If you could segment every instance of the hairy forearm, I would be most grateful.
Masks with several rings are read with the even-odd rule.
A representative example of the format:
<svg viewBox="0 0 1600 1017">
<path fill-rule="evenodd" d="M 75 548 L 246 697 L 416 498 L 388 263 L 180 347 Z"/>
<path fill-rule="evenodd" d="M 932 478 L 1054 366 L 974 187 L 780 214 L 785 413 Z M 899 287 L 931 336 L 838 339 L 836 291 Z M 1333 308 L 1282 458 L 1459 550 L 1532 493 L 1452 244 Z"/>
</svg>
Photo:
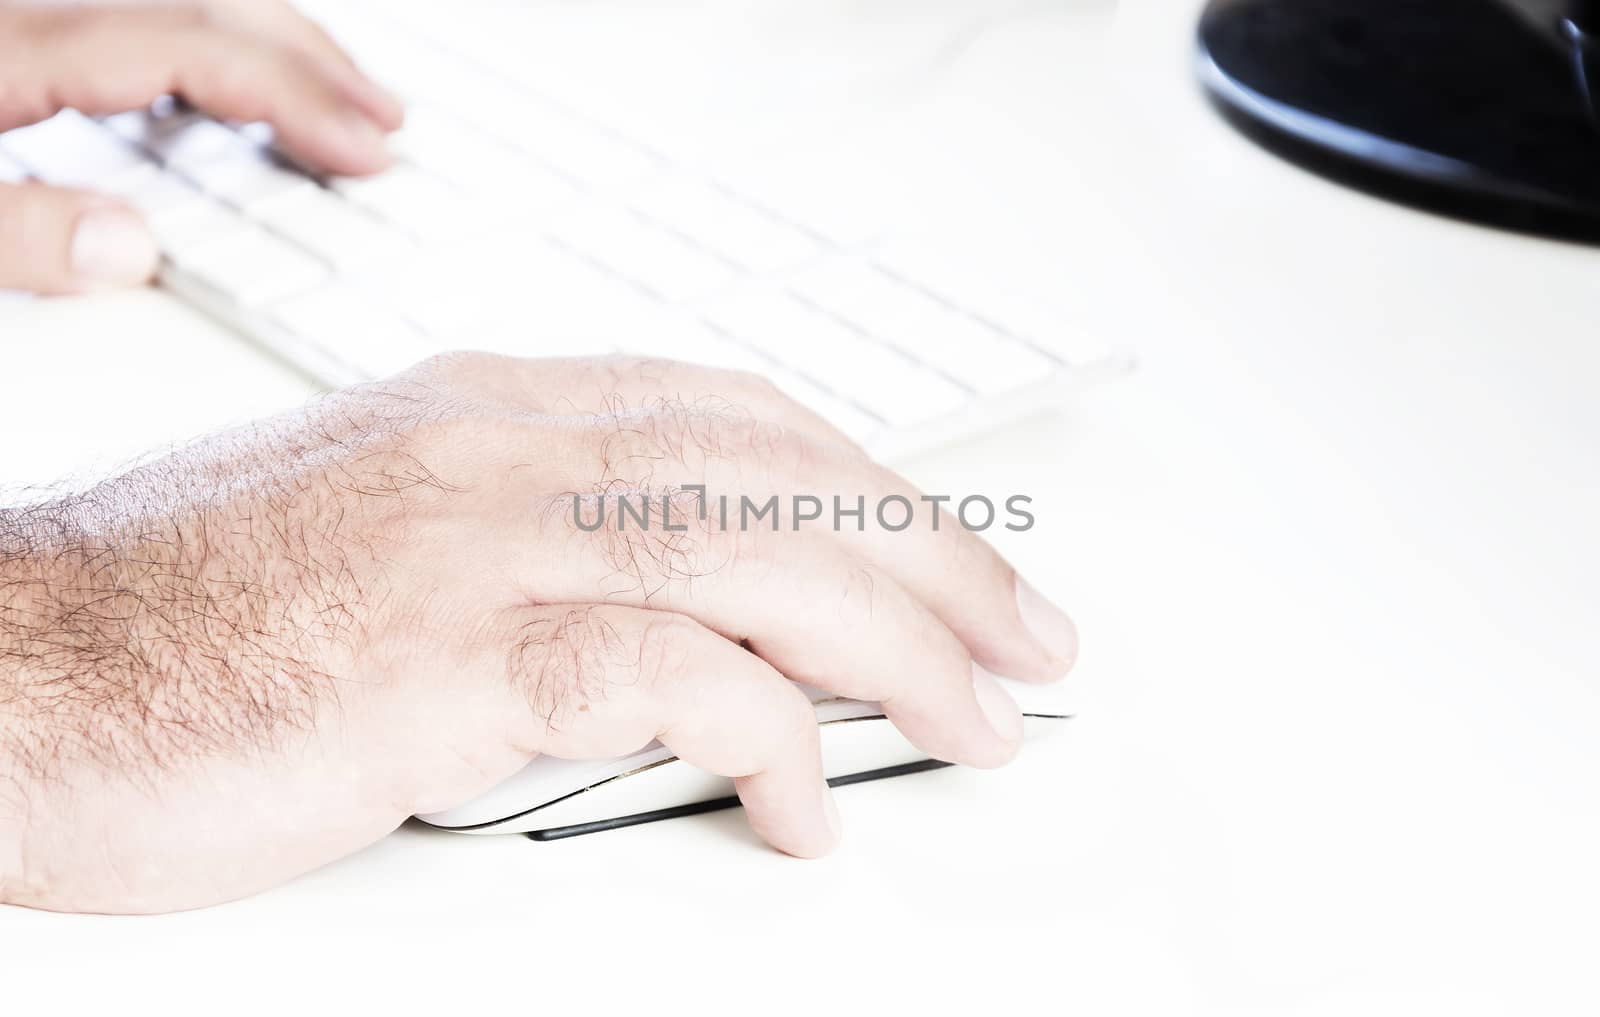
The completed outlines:
<svg viewBox="0 0 1600 1017">
<path fill-rule="evenodd" d="M 11 714 L 25 720 L 12 753 L 25 766 L 53 778 L 64 765 L 83 763 L 121 771 L 138 764 L 168 765 L 185 752 L 204 752 L 262 739 L 308 712 L 316 673 L 299 643 L 311 637 L 296 624 L 301 607 L 275 581 L 285 569 L 274 564 L 260 542 L 215 532 L 217 522 L 200 513 L 174 520 L 135 513 L 115 522 L 97 518 L 91 506 L 73 501 L 0 515 L 6 541 L 0 568 L 0 687 Z"/>
<path fill-rule="evenodd" d="M 0 704 L 42 732 L 27 757 L 42 766 L 82 760 L 120 770 L 141 762 L 170 763 L 181 755 L 265 744 L 284 729 L 304 725 L 330 691 L 329 667 L 346 659 L 364 635 L 359 620 L 381 594 L 380 532 L 391 535 L 412 461 L 389 443 L 390 421 L 349 414 L 336 397 L 305 413 L 222 434 L 74 496 L 23 508 L 0 509 Z M 352 457 L 331 470 L 324 460 L 329 447 Z"/>
<path fill-rule="evenodd" d="M 330 669 L 347 658 L 359 634 L 353 619 L 357 585 L 345 546 L 326 532 L 330 523 L 304 502 L 316 493 L 262 480 L 229 461 L 229 479 L 250 478 L 248 497 L 219 497 L 213 469 L 220 450 L 196 450 L 74 497 L 24 508 L 0 510 L 0 901 L 49 904 L 61 879 L 70 879 L 71 842 L 125 813 L 133 800 L 154 811 L 222 767 L 262 758 L 306 738 L 340 694 Z"/>
<path fill-rule="evenodd" d="M 60 815 L 85 770 L 115 765 L 114 757 L 133 755 L 130 729 L 123 721 L 135 696 L 150 698 L 151 673 L 139 664 L 141 638 L 129 638 L 132 629 L 146 624 L 137 608 L 139 595 L 125 593 L 129 580 L 118 576 L 124 556 L 100 541 L 91 541 L 76 520 L 80 507 L 70 501 L 0 512 L 0 789 L 0 888 L 6 900 L 25 900 L 43 891 L 45 876 L 37 842 L 44 815 Z"/>
</svg>

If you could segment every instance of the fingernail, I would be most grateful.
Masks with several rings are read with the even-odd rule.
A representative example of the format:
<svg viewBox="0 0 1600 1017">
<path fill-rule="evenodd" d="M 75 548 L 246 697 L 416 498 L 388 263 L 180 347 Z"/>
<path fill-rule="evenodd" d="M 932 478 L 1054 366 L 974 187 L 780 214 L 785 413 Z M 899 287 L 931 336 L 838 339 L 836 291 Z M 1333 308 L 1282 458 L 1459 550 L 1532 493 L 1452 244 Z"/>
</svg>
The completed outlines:
<svg viewBox="0 0 1600 1017">
<path fill-rule="evenodd" d="M 346 113 L 343 118 L 346 135 L 356 145 L 371 152 L 381 153 L 385 158 L 390 156 L 385 133 L 367 117 L 358 113 Z"/>
<path fill-rule="evenodd" d="M 403 126 L 406 112 L 404 99 L 395 91 L 379 84 L 377 88 L 384 101 L 393 107 L 395 123 L 396 127 Z"/>
<path fill-rule="evenodd" d="M 1019 706 L 991 673 L 974 663 L 973 668 L 973 682 L 977 700 L 992 729 L 1008 744 L 1020 743 L 1023 733 L 1023 718 Z"/>
<path fill-rule="evenodd" d="M 842 822 L 835 798 L 830 787 L 825 782 L 823 791 L 825 816 L 835 844 L 839 841 L 842 835 Z"/>
<path fill-rule="evenodd" d="M 135 213 L 121 208 L 109 207 L 89 210 L 80 216 L 72 238 L 70 250 L 70 268 L 78 282 L 94 286 L 133 285 L 145 282 L 155 273 L 159 260 L 159 252 L 151 232 Z"/>
<path fill-rule="evenodd" d="M 1045 598 L 1019 575 L 1016 581 L 1016 598 L 1020 615 L 1025 626 L 1057 664 L 1063 672 L 1071 667 L 1077 658 L 1079 644 L 1077 628 L 1069 616 Z"/>
</svg>

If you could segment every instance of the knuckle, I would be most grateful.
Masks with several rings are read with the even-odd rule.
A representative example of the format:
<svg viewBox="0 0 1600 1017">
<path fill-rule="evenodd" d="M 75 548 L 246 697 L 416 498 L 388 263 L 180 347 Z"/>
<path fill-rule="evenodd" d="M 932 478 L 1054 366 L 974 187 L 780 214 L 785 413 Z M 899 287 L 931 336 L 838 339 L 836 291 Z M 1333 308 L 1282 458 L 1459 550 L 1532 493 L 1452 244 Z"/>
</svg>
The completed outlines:
<svg viewBox="0 0 1600 1017">
<path fill-rule="evenodd" d="M 182 91 L 193 91 L 208 104 L 227 110 L 234 119 L 269 119 L 286 114 L 291 101 L 302 105 L 326 102 L 329 97 L 318 69 L 309 57 L 295 50 L 279 48 L 250 36 L 241 35 L 201 12 L 195 21 L 174 30 L 187 39 L 193 62 L 180 67 Z"/>
<path fill-rule="evenodd" d="M 0 130 L 39 122 L 53 115 L 58 109 L 51 101 L 48 90 L 23 77 L 15 75 L 0 75 Z M 21 63 L 20 54 L 11 51 L 14 40 L 0 39 L 0 67 L 11 67 Z M 7 27 L 0 20 L 0 34 L 4 34 Z"/>
<path fill-rule="evenodd" d="M 516 629 L 507 660 L 507 679 L 523 692 L 535 714 L 544 719 L 548 729 L 559 729 L 567 717 L 603 696 L 622 655 L 619 636 L 603 614 L 591 607 L 571 610 L 557 617 L 543 617 L 523 623 Z"/>
<path fill-rule="evenodd" d="M 682 367 L 676 362 L 663 358 L 640 355 L 616 354 L 595 359 L 595 366 L 615 387 L 627 381 L 637 380 L 655 382 L 663 382 L 674 372 Z"/>
<path fill-rule="evenodd" d="M 770 378 L 764 375 L 745 372 L 745 383 L 764 398 L 776 404 L 782 405 L 797 406 L 793 399 Z"/>
<path fill-rule="evenodd" d="M 963 577 L 983 597 L 1011 598 L 1015 583 L 1015 571 L 988 542 L 963 527 L 957 525 L 941 529 L 941 533 L 947 534 L 944 543 L 948 549 L 945 554 L 945 573 L 952 578 Z"/>
<path fill-rule="evenodd" d="M 839 611 L 842 619 L 863 626 L 871 626 L 882 612 L 890 588 L 888 578 L 882 569 L 870 563 L 855 563 L 844 572 L 839 602 Z"/>
<path fill-rule="evenodd" d="M 731 369 L 724 372 L 726 377 L 736 388 L 765 396 L 787 399 L 775 383 L 767 376 L 752 370 L 740 369 Z"/>
<path fill-rule="evenodd" d="M 316 427 L 331 441 L 366 435 L 370 437 L 411 436 L 442 416 L 441 409 L 448 401 L 438 389 L 404 376 L 353 387 L 331 395 L 316 408 Z"/>
<path fill-rule="evenodd" d="M 820 745 L 820 733 L 816 711 L 807 696 L 796 687 L 790 685 L 787 691 L 791 693 L 783 697 L 785 705 L 774 719 L 775 737 L 785 744 L 805 749 Z"/>
<path fill-rule="evenodd" d="M 157 33 L 214 26 L 220 22 L 209 0 L 170 0 L 170 2 L 155 4 L 146 3 L 133 10 L 108 4 L 89 4 L 78 7 L 75 12 L 82 20 L 122 30 L 134 25 Z"/>
<path fill-rule="evenodd" d="M 585 535 L 598 539 L 598 555 L 612 571 L 606 582 L 614 595 L 626 597 L 630 592 L 639 594 L 646 604 L 694 596 L 696 583 L 723 570 L 735 553 L 727 543 L 696 524 L 685 521 L 683 530 L 667 530 L 662 526 L 661 502 L 643 494 L 634 493 L 596 499 L 607 508 L 584 507 L 584 526 L 592 526 L 595 520 L 586 517 L 605 511 L 618 514 L 601 520 L 597 529 Z M 621 517 L 623 512 L 630 513 L 625 523 Z M 648 520 L 642 526 L 636 516 Z M 624 503 L 635 507 L 624 510 Z"/>
<path fill-rule="evenodd" d="M 619 400 L 593 418 L 590 439 L 605 478 L 638 485 L 678 480 L 686 474 L 699 481 L 715 470 L 727 473 L 786 476 L 796 472 L 809 456 L 809 445 L 800 433 L 757 417 L 744 408 L 720 398 L 701 398 L 689 403 L 677 397 L 657 397 L 644 406 L 626 407 Z"/>
<path fill-rule="evenodd" d="M 190 0 L 185 2 L 164 5 L 153 12 L 159 20 L 155 23 L 167 29 L 205 30 L 216 27 L 219 23 L 217 13 L 211 4 Z"/>
<path fill-rule="evenodd" d="M 658 446 L 678 462 L 704 476 L 717 467 L 753 482 L 793 477 L 808 453 L 804 437 L 783 426 L 755 418 L 744 412 L 716 410 L 679 413 L 661 417 L 657 422 Z"/>
<path fill-rule="evenodd" d="M 725 546 L 722 552 L 725 558 L 743 574 L 755 581 L 764 581 L 774 578 L 790 559 L 784 552 L 785 534 L 757 527 L 745 528 L 737 526 L 722 534 Z"/>
<path fill-rule="evenodd" d="M 687 676 L 695 648 L 701 639 L 701 631 L 696 622 L 682 616 L 663 614 L 647 623 L 640 634 L 638 654 L 638 671 L 642 682 L 650 686 L 680 682 Z"/>
<path fill-rule="evenodd" d="M 614 414 L 600 420 L 591 430 L 589 438 L 598 466 L 597 484 L 603 487 L 613 487 L 620 483 L 633 487 L 645 487 L 655 482 L 658 471 L 679 461 L 675 444 L 669 435 L 664 434 L 661 423 L 652 417 L 635 414 Z"/>
<path fill-rule="evenodd" d="M 788 460 L 800 449 L 802 441 L 796 433 L 784 426 L 753 418 L 711 413 L 701 425 L 708 444 L 720 453 L 741 456 L 757 456 L 776 462 Z"/>
<path fill-rule="evenodd" d="M 510 358 L 478 351 L 459 350 L 430 355 L 403 373 L 407 376 L 455 385 L 473 385 L 495 377 L 498 372 L 503 370 Z"/>
<path fill-rule="evenodd" d="M 260 53 L 239 47 L 227 52 L 214 41 L 206 38 L 207 31 L 202 26 L 194 26 L 189 33 L 199 54 L 193 63 L 182 68 L 180 87 L 184 92 L 201 96 L 210 104 L 233 111 L 236 116 L 254 118 L 266 115 L 267 105 L 265 99 L 267 83 L 279 78 L 279 70 Z"/>
</svg>

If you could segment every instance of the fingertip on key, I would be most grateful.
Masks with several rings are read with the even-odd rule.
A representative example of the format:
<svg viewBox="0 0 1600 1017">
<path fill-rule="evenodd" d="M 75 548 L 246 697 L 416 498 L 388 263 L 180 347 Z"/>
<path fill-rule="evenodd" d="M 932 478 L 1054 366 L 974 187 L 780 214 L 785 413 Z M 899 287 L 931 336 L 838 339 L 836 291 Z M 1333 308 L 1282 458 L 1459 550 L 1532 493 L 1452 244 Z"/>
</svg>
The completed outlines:
<svg viewBox="0 0 1600 1017">
<path fill-rule="evenodd" d="M 367 116 L 356 110 L 348 109 L 331 116 L 317 135 L 283 139 L 293 158 L 315 169 L 345 176 L 365 176 L 381 173 L 394 163 L 388 140 L 388 133 Z"/>
</svg>

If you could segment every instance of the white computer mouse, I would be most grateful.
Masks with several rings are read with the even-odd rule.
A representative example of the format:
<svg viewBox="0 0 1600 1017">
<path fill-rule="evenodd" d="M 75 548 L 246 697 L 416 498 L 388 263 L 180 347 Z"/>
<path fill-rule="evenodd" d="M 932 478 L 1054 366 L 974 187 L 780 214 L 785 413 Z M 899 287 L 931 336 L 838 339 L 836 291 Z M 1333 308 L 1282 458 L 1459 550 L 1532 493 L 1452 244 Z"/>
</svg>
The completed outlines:
<svg viewBox="0 0 1600 1017">
<path fill-rule="evenodd" d="M 738 805 L 733 780 L 708 773 L 682 761 L 656 741 L 638 752 L 614 759 L 577 761 L 542 756 L 480 797 L 449 810 L 416 817 L 437 828 L 466 833 L 524 833 L 535 839 L 551 840 Z M 928 758 L 899 733 L 878 704 L 845 699 L 802 685 L 813 701 L 820 729 L 825 773 L 833 786 L 902 775 L 948 765 Z M 1072 715 L 1067 699 L 1067 682 L 1044 685 L 1000 679 L 1022 709 L 1027 742 L 1063 728 Z"/>
</svg>

